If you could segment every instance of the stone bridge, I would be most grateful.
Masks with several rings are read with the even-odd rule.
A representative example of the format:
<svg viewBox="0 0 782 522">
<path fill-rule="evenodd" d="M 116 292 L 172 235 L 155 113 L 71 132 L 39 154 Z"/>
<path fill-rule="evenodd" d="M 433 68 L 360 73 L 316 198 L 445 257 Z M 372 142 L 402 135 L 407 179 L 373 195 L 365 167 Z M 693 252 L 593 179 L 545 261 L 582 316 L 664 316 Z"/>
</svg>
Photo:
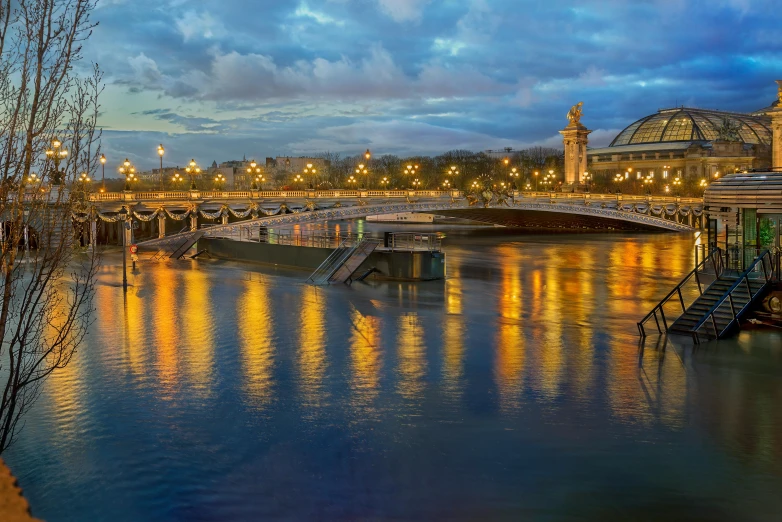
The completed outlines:
<svg viewBox="0 0 782 522">
<path fill-rule="evenodd" d="M 206 236 L 237 236 L 260 227 L 280 227 L 403 212 L 418 212 L 457 217 L 512 227 L 558 229 L 593 229 L 691 231 L 702 225 L 702 199 L 692 198 L 618 195 L 612 194 L 517 192 L 509 194 L 486 193 L 466 196 L 459 191 L 407 191 L 332 190 L 324 191 L 154 192 L 97 193 L 90 196 L 92 208 L 74 216 L 75 220 L 85 223 L 89 222 L 106 224 L 126 220 L 139 222 L 141 231 L 136 233 L 136 239 L 150 246 L 170 235 L 166 227 L 174 224 L 177 233 L 204 228 Z"/>
</svg>

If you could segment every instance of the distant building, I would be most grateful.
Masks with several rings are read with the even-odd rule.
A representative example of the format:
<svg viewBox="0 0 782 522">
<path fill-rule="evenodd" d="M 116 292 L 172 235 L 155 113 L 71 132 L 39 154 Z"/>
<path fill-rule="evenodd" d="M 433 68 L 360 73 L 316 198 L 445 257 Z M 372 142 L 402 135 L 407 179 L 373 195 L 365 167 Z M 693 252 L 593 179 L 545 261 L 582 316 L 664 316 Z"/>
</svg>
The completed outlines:
<svg viewBox="0 0 782 522">
<path fill-rule="evenodd" d="M 587 149 L 588 169 L 591 174 L 613 175 L 617 173 L 639 179 L 652 174 L 660 179 L 676 176 L 683 178 L 704 178 L 713 179 L 727 173 L 770 166 L 772 136 L 770 119 L 763 110 L 753 113 L 737 113 L 681 107 L 662 110 L 638 120 L 620 132 L 608 147 Z"/>
<path fill-rule="evenodd" d="M 283 171 L 293 173 L 303 173 L 305 168 L 311 165 L 318 171 L 323 172 L 329 166 L 329 162 L 322 158 L 304 157 L 278 157 L 274 158 L 266 157 L 266 165 L 267 169 L 274 169 L 278 171 Z"/>
</svg>

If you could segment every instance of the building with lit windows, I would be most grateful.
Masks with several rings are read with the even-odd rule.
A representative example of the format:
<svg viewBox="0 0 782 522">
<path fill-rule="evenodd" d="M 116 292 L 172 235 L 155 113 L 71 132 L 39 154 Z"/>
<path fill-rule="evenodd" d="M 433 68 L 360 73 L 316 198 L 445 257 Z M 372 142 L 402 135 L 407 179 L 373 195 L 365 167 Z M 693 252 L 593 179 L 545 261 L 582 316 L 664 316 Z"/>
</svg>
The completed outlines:
<svg viewBox="0 0 782 522">
<path fill-rule="evenodd" d="M 661 179 L 676 177 L 684 179 L 714 179 L 724 174 L 768 167 L 771 162 L 771 145 L 772 141 L 771 120 L 765 113 L 773 107 L 753 113 L 738 113 L 689 108 L 664 109 L 638 120 L 620 132 L 608 147 L 587 149 L 589 173 L 593 176 L 612 176 L 621 175 L 628 179 L 650 177 Z"/>
</svg>

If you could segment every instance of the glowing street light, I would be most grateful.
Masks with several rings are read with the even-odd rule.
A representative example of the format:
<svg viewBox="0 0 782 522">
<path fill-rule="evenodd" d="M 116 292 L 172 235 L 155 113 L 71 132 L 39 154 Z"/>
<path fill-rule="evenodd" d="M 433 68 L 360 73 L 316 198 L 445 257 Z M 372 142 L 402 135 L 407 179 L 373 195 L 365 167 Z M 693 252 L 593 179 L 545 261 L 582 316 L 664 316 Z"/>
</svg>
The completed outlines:
<svg viewBox="0 0 782 522">
<path fill-rule="evenodd" d="M 364 155 L 365 158 L 367 162 L 369 162 L 371 158 L 371 153 L 369 149 L 367 149 Z"/>
<path fill-rule="evenodd" d="M 105 165 L 107 160 L 104 154 L 101 154 L 99 161 L 100 161 L 102 168 L 102 182 L 100 191 L 105 193 Z"/>
<path fill-rule="evenodd" d="M 224 184 L 226 180 L 226 179 L 222 173 L 218 173 L 214 179 L 214 181 L 215 189 L 220 190 L 222 190 Z"/>
<path fill-rule="evenodd" d="M 201 174 L 202 170 L 197 164 L 193 158 L 185 169 L 186 173 L 191 177 L 191 185 L 190 190 L 196 190 L 196 186 L 195 177 Z"/>
<path fill-rule="evenodd" d="M 351 187 L 355 187 L 357 180 L 352 174 L 347 180 L 348 186 Z"/>
<path fill-rule="evenodd" d="M 390 181 L 387 177 L 383 177 L 380 181 L 380 183 L 383 188 L 387 188 Z"/>
<path fill-rule="evenodd" d="M 47 157 L 53 160 L 54 164 L 54 175 L 51 177 L 53 184 L 62 184 L 64 181 L 64 174 L 59 170 L 60 162 L 68 156 L 68 150 L 64 148 L 62 143 L 59 139 L 54 138 L 51 143 L 51 148 L 45 151 Z"/>
<path fill-rule="evenodd" d="M 175 187 L 179 187 L 180 183 L 184 181 L 184 179 L 179 173 L 175 173 L 172 177 L 172 183 Z"/>
<path fill-rule="evenodd" d="M 163 164 L 163 157 L 165 153 L 165 150 L 162 144 L 159 144 L 157 150 L 160 160 L 160 191 L 164 190 L 164 185 Z"/>
<path fill-rule="evenodd" d="M 120 166 L 119 171 L 125 178 L 125 182 L 124 191 L 131 191 L 131 182 L 137 179 L 135 174 L 136 170 L 130 161 L 126 158 L 122 165 Z"/>
<path fill-rule="evenodd" d="M 255 160 L 252 160 L 247 168 L 247 172 L 249 177 L 255 176 L 254 180 L 250 188 L 254 190 L 259 188 L 257 183 L 259 177 L 263 177 L 261 175 L 263 169 L 259 166 Z"/>
</svg>

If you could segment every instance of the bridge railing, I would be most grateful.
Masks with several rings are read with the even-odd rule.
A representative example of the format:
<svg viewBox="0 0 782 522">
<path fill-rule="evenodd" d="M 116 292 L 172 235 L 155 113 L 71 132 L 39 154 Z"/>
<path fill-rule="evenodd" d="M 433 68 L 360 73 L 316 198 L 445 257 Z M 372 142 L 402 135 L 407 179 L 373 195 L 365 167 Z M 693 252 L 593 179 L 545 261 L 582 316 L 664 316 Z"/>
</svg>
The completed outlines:
<svg viewBox="0 0 782 522">
<path fill-rule="evenodd" d="M 454 190 L 377 190 L 355 189 L 334 189 L 330 190 L 245 191 L 157 191 L 135 192 L 110 192 L 90 194 L 90 200 L 99 202 L 128 201 L 193 200 L 272 199 L 324 199 L 381 198 L 390 199 L 413 198 L 444 198 L 462 197 L 464 193 Z M 671 196 L 660 196 L 588 193 L 515 191 L 513 195 L 516 200 L 539 200 L 580 202 L 593 201 L 612 201 L 626 203 L 680 204 L 690 205 L 702 203 L 702 199 Z"/>
</svg>

